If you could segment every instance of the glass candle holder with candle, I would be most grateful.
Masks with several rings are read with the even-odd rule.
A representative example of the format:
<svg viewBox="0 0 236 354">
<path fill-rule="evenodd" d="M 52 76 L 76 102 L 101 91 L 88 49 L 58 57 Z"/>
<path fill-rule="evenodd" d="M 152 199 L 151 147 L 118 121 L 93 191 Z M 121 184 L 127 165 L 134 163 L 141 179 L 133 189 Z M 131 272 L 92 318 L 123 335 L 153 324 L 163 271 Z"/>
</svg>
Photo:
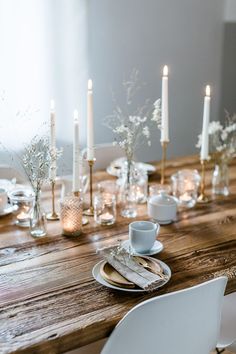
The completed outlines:
<svg viewBox="0 0 236 354">
<path fill-rule="evenodd" d="M 29 227 L 30 225 L 30 218 L 34 203 L 35 197 L 33 192 L 29 189 L 16 189 L 9 193 L 9 196 L 10 202 L 13 207 L 13 212 L 16 218 L 15 224 L 18 226 L 23 227 Z"/>
<path fill-rule="evenodd" d="M 173 195 L 177 200 L 179 205 L 183 207 L 190 208 L 194 207 L 197 201 L 198 194 L 198 190 L 200 183 L 201 178 L 197 170 L 191 170 L 185 169 L 187 170 L 182 170 L 171 176 L 172 186 L 172 191 Z"/>
<path fill-rule="evenodd" d="M 60 202 L 60 218 L 62 230 L 62 234 L 66 235 L 67 236 L 78 236 L 81 234 L 82 230 L 82 224 L 83 204 L 83 200 L 81 196 L 75 196 L 74 194 L 67 196 Z"/>
<path fill-rule="evenodd" d="M 103 225 L 111 225 L 115 223 L 116 219 L 116 197 L 114 194 L 108 193 L 97 193 L 94 198 L 94 218 L 96 222 L 97 223 Z"/>
</svg>

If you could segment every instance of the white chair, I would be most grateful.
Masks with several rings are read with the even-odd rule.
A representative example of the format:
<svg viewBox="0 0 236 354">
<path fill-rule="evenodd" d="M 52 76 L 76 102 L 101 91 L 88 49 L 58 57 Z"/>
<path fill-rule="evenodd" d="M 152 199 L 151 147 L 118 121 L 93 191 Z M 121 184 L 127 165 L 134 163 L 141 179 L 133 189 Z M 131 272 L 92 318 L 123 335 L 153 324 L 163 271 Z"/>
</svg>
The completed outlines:
<svg viewBox="0 0 236 354">
<path fill-rule="evenodd" d="M 189 354 L 209 354 L 211 350 L 215 350 L 220 327 L 220 321 L 221 307 L 227 279 L 226 277 L 221 277 L 187 289 L 153 298 L 143 302 L 135 307 L 121 320 L 108 339 L 101 353 L 106 354 Z"/>
<path fill-rule="evenodd" d="M 218 350 L 216 351 L 221 354 L 221 350 L 225 348 L 231 352 L 236 353 L 236 292 L 235 292 L 228 295 L 224 296 L 222 310 L 222 315 L 221 326 L 220 335 L 217 346 Z"/>
</svg>

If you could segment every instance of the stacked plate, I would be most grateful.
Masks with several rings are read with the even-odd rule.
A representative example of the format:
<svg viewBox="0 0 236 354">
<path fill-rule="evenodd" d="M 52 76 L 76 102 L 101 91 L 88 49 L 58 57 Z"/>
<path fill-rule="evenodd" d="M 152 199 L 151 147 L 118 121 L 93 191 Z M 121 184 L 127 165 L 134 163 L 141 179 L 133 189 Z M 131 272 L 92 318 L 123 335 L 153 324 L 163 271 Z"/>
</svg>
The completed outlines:
<svg viewBox="0 0 236 354">
<path fill-rule="evenodd" d="M 92 272 L 94 279 L 101 284 L 109 288 L 123 291 L 134 292 L 144 292 L 145 290 L 138 287 L 136 285 L 125 278 L 108 263 L 105 261 L 101 261 L 95 265 Z M 161 261 L 150 257 L 144 256 L 140 257 L 139 255 L 139 262 L 141 261 L 144 267 L 155 274 L 159 274 L 163 277 L 163 281 L 161 281 L 157 288 L 159 288 L 163 286 L 170 280 L 171 276 L 171 271 L 168 265 Z"/>
</svg>

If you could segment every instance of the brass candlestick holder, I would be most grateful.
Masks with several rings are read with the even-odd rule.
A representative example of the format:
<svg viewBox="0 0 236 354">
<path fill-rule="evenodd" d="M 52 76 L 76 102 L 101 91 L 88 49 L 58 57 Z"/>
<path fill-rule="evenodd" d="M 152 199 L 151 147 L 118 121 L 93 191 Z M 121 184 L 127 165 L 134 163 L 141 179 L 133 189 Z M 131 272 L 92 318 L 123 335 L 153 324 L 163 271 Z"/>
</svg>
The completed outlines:
<svg viewBox="0 0 236 354">
<path fill-rule="evenodd" d="M 87 222 L 89 222 L 87 218 L 83 216 L 82 219 L 82 224 L 83 226 L 87 224 L 89 223 Z M 73 193 L 75 197 L 80 197 L 81 195 L 80 191 L 74 191 Z"/>
<path fill-rule="evenodd" d="M 90 185 L 90 206 L 86 211 L 85 209 L 84 214 L 88 216 L 92 216 L 94 215 L 93 198 L 93 166 L 96 160 L 94 159 L 90 160 L 88 160 L 89 169 Z"/>
<path fill-rule="evenodd" d="M 166 156 L 168 141 L 163 141 L 162 143 L 161 141 L 162 149 L 162 154 L 161 171 L 161 184 L 164 185 L 165 183 L 165 170 L 166 160 Z"/>
<path fill-rule="evenodd" d="M 201 160 L 201 165 L 202 169 L 201 174 L 201 179 L 200 194 L 197 200 L 197 202 L 202 204 L 207 203 L 209 202 L 209 198 L 206 196 L 205 191 L 205 172 L 206 168 L 207 160 Z"/>
<path fill-rule="evenodd" d="M 50 221 L 59 220 L 59 214 L 56 213 L 55 208 L 55 181 L 54 179 L 51 183 L 52 200 L 52 211 L 46 215 L 47 220 L 52 220 Z"/>
</svg>

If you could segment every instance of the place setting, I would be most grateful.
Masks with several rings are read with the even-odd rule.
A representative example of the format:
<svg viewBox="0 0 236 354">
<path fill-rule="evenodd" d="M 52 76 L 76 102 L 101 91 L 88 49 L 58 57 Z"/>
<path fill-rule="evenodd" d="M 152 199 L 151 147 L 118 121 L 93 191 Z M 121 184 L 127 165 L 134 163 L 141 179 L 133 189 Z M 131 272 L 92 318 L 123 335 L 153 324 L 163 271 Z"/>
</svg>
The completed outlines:
<svg viewBox="0 0 236 354">
<path fill-rule="evenodd" d="M 168 265 L 162 261 L 158 259 L 149 256 L 159 253 L 163 248 L 163 244 L 156 240 L 160 229 L 160 225 L 149 221 L 137 221 L 129 224 L 129 239 L 116 245 L 97 250 L 97 252 L 103 259 L 94 266 L 92 272 L 94 279 L 103 286 L 116 290 L 132 292 L 148 292 L 153 291 L 165 285 L 171 279 L 171 271 Z"/>
</svg>

